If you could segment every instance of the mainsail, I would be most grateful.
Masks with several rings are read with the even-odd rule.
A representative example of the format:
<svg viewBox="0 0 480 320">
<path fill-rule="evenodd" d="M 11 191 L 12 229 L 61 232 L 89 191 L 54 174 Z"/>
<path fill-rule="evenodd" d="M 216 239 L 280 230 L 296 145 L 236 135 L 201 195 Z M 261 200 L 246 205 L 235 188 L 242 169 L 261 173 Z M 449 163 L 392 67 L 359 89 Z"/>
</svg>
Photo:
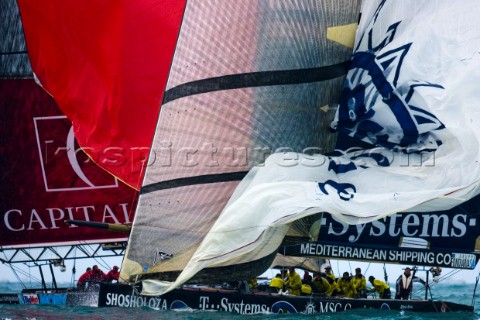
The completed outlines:
<svg viewBox="0 0 480 320">
<path fill-rule="evenodd" d="M 128 249 L 122 267 L 122 276 L 131 280 L 157 277 L 164 280 L 174 280 L 185 267 L 218 218 L 228 201 L 235 199 L 238 192 L 248 185 L 249 179 L 240 180 L 254 167 L 264 165 L 265 160 L 271 153 L 285 151 L 313 154 L 332 150 L 336 139 L 328 130 L 352 50 L 354 25 L 358 19 L 359 2 L 342 1 L 333 5 L 315 1 L 263 2 L 253 1 L 229 2 L 207 1 L 188 1 L 186 8 L 153 146 L 157 161 L 148 167 L 141 194 L 139 211 L 133 226 Z M 217 262 L 196 277 L 195 281 L 217 281 L 250 278 L 262 273 L 269 266 L 289 226 L 280 226 L 275 239 L 265 242 L 260 253 L 225 264 Z M 246 242 L 240 235 L 254 230 L 258 233 L 268 223 L 262 213 L 248 218 L 241 211 L 231 219 L 235 227 L 227 232 L 223 247 L 234 252 Z M 336 41 L 329 39 L 329 33 L 337 30 Z M 143 293 L 148 291 L 145 281 Z M 232 264 L 233 268 L 221 268 Z"/>
<path fill-rule="evenodd" d="M 193 278 L 213 274 L 217 280 L 256 276 L 269 266 L 286 236 L 316 237 L 319 231 L 307 227 L 303 233 L 293 223 L 325 211 L 345 223 L 366 223 L 403 211 L 425 212 L 452 208 L 477 194 L 480 175 L 479 155 L 478 92 L 479 39 L 475 22 L 479 12 L 476 1 L 465 1 L 460 5 L 442 1 L 429 2 L 405 1 L 369 1 L 364 3 L 353 50 L 352 34 L 359 15 L 360 1 L 217 1 L 195 0 L 180 3 L 171 21 L 164 13 L 170 9 L 170 1 L 138 1 L 139 8 L 167 3 L 166 10 L 150 10 L 146 24 L 140 21 L 143 15 L 117 20 L 126 7 L 107 8 L 115 15 L 97 26 L 96 32 L 113 30 L 107 22 L 122 22 L 113 34 L 126 45 L 113 47 L 123 49 L 133 47 L 132 31 L 141 28 L 149 36 L 140 38 L 148 44 L 168 39 L 162 63 L 172 64 L 164 96 L 162 84 L 166 81 L 165 65 L 153 81 L 160 93 L 138 106 L 156 110 L 143 116 L 146 123 L 140 135 L 147 140 L 159 106 L 151 106 L 164 97 L 152 145 L 144 144 L 151 152 L 126 256 L 122 265 L 122 279 L 129 281 L 143 280 L 143 294 L 163 293 Z M 22 17 L 30 19 L 26 31 L 30 54 L 39 58 L 41 47 L 34 15 L 43 10 L 59 20 L 48 21 L 51 27 L 69 25 L 58 1 L 47 9 L 21 0 Z M 59 101 L 69 102 L 69 94 L 79 99 L 97 91 L 85 81 L 69 87 L 55 82 L 54 72 L 34 59 L 33 68 L 48 91 Z M 126 125 L 116 117 L 109 118 L 123 103 L 96 104 L 99 125 L 122 130 L 104 131 L 94 137 L 109 145 L 112 134 L 121 136 Z M 144 51 L 136 56 L 128 50 L 123 63 L 152 60 Z M 117 82 L 131 81 L 131 74 L 121 69 L 113 69 L 120 78 L 106 81 L 117 88 Z M 111 75 L 110 62 L 105 58 L 105 69 L 97 67 L 101 76 Z M 92 47 L 101 51 L 111 39 L 106 36 Z M 180 29 L 173 60 L 168 53 L 173 53 L 172 36 Z M 134 78 L 149 84 L 152 75 L 135 74 Z M 99 95 L 106 101 L 118 96 L 107 90 Z M 71 37 L 62 37 L 60 47 L 72 45 Z M 84 49 L 89 43 L 73 41 L 73 45 Z M 122 139 L 122 147 L 140 147 Z M 327 132 L 333 118 L 332 127 L 339 135 Z M 87 8 L 78 16 L 91 17 Z M 114 52 L 107 50 L 102 57 L 110 57 Z M 70 29 L 62 27 L 61 32 L 68 35 Z"/>
</svg>

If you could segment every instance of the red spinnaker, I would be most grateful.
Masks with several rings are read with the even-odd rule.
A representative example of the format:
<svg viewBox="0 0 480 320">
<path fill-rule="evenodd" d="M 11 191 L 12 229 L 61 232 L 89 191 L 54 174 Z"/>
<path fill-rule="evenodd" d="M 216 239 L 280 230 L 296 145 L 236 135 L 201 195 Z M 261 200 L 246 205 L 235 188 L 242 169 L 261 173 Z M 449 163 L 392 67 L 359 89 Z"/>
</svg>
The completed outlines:
<svg viewBox="0 0 480 320">
<path fill-rule="evenodd" d="M 44 89 L 52 95 L 62 110 L 73 123 L 76 138 L 83 149 L 102 167 L 134 188 L 140 189 L 149 149 L 151 144 L 185 7 L 187 0 L 113 0 L 84 2 L 59 0 L 45 1 L 18 0 L 31 64 Z"/>
</svg>

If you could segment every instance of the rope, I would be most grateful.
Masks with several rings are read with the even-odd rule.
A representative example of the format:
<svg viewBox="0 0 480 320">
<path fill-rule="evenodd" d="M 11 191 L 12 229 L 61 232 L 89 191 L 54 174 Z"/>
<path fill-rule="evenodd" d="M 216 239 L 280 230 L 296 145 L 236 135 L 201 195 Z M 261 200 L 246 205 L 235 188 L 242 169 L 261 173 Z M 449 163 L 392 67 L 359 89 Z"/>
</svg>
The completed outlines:
<svg viewBox="0 0 480 320">
<path fill-rule="evenodd" d="M 383 267 L 384 275 L 384 279 L 386 284 L 388 285 L 388 275 L 386 269 L 386 264 L 384 263 Z"/>
<path fill-rule="evenodd" d="M 33 280 L 39 284 L 41 284 L 41 280 L 33 276 L 32 276 L 30 272 L 27 272 L 13 265 L 9 264 L 10 269 L 11 269 L 18 281 L 22 286 L 25 290 L 27 287 L 23 281 L 20 278 L 18 274 L 19 273 L 28 278 L 30 282 L 30 287 L 34 287 L 32 285 L 32 280 Z"/>
<path fill-rule="evenodd" d="M 74 260 L 72 270 L 72 274 L 70 284 L 71 287 L 74 287 L 75 283 L 76 266 L 76 252 L 77 248 L 75 246 L 74 251 Z"/>
<path fill-rule="evenodd" d="M 480 271 L 478 276 L 477 274 L 475 285 L 472 296 L 472 301 L 471 305 L 474 306 L 475 302 L 476 291 L 477 287 L 480 277 Z"/>
<path fill-rule="evenodd" d="M 435 282 L 432 281 L 429 285 L 430 294 L 432 301 L 433 299 L 432 291 L 431 288 L 446 280 L 450 278 L 458 273 L 462 271 L 463 270 L 457 269 L 455 269 L 448 272 L 448 273 L 443 276 L 439 277 L 437 277 Z M 418 289 L 414 291 L 411 293 L 415 295 L 417 294 L 420 294 L 423 289 Z"/>
<path fill-rule="evenodd" d="M 431 302 L 436 312 L 439 312 L 434 301 L 433 300 L 432 298 Z"/>
<path fill-rule="evenodd" d="M 9 264 L 9 266 L 14 274 L 17 280 L 22 286 L 25 290 L 26 288 L 26 286 L 20 278 L 15 270 L 12 265 Z"/>
<path fill-rule="evenodd" d="M 415 278 L 416 270 L 417 272 L 417 268 L 416 266 L 414 267 L 413 268 L 412 280 L 411 284 L 413 287 L 413 279 Z M 410 292 L 409 297 L 410 300 L 412 297 L 412 292 Z"/>
<path fill-rule="evenodd" d="M 110 269 L 110 268 L 107 262 L 101 257 L 93 257 L 94 261 L 98 264 L 103 268 L 106 269 Z M 87 246 L 93 251 L 95 250 L 89 245 Z"/>
<path fill-rule="evenodd" d="M 364 277 L 366 275 L 371 265 L 371 263 L 369 263 L 367 267 L 364 272 L 363 271 Z"/>
</svg>

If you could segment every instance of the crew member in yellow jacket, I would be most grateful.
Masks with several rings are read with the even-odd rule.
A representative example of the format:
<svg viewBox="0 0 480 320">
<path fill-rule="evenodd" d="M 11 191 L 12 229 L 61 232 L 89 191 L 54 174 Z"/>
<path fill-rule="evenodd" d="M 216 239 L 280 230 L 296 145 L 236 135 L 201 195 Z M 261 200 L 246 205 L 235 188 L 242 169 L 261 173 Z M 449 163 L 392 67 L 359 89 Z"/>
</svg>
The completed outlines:
<svg viewBox="0 0 480 320">
<path fill-rule="evenodd" d="M 301 294 L 301 290 L 302 282 L 300 276 L 295 272 L 295 268 L 294 267 L 290 267 L 287 276 L 287 278 L 284 284 L 285 288 L 289 290 L 290 294 L 299 296 Z"/>
<path fill-rule="evenodd" d="M 343 291 L 344 296 L 348 298 L 354 298 L 355 296 L 355 292 L 353 286 L 352 280 L 350 275 L 348 272 L 344 272 L 342 278 L 338 279 L 337 284 L 337 290 L 340 291 L 339 294 L 342 294 Z"/>
<path fill-rule="evenodd" d="M 372 276 L 369 277 L 369 282 L 371 283 L 373 287 L 370 292 L 378 292 L 381 299 L 391 299 L 391 291 L 389 286 L 384 282 L 376 279 Z"/>
<path fill-rule="evenodd" d="M 270 281 L 269 287 L 272 287 L 277 289 L 278 290 L 282 290 L 283 288 L 284 280 L 283 282 L 282 275 L 279 273 L 277 273 L 275 277 Z"/>
<path fill-rule="evenodd" d="M 330 295 L 331 293 L 331 286 L 329 282 L 326 278 L 326 274 L 323 278 L 320 273 L 316 272 L 313 277 L 312 284 L 312 288 L 314 293 L 321 294 Z"/>
<path fill-rule="evenodd" d="M 312 288 L 310 284 L 304 283 L 301 286 L 301 295 L 311 295 L 312 293 Z"/>
<path fill-rule="evenodd" d="M 331 266 L 326 266 L 325 269 L 325 273 L 328 278 L 326 279 L 329 280 L 330 285 L 331 284 L 335 282 L 336 282 L 336 278 L 333 272 L 332 273 L 332 269 Z"/>
<path fill-rule="evenodd" d="M 352 285 L 354 290 L 354 294 L 356 298 L 365 298 L 367 297 L 366 292 L 366 280 L 364 276 L 363 276 L 361 272 L 361 268 L 356 268 L 355 271 L 355 275 L 352 279 Z"/>
</svg>

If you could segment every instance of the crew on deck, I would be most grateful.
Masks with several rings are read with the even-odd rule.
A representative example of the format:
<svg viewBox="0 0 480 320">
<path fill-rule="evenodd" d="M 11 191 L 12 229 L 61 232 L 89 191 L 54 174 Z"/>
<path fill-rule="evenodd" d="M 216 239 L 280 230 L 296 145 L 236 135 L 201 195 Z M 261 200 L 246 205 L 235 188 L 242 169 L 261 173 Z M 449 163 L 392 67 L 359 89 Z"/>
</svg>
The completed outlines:
<svg viewBox="0 0 480 320">
<path fill-rule="evenodd" d="M 99 269 L 98 265 L 94 265 L 92 268 L 91 274 L 91 278 L 90 280 L 94 282 L 102 282 L 106 280 L 107 280 L 107 276 L 105 274 L 101 269 Z"/>
<path fill-rule="evenodd" d="M 83 289 L 85 289 L 88 282 L 89 280 L 90 282 L 92 269 L 93 268 L 89 267 L 86 270 L 86 272 L 82 274 L 79 278 L 77 282 L 77 287 Z"/>
<path fill-rule="evenodd" d="M 115 266 L 106 274 L 101 270 L 99 269 L 98 265 L 94 265 L 92 268 L 90 267 L 87 268 L 85 273 L 80 276 L 77 282 L 77 287 L 80 289 L 89 289 L 94 283 L 105 282 L 109 282 L 118 281 L 120 273 L 119 271 L 119 267 Z"/>
<path fill-rule="evenodd" d="M 284 281 L 283 281 L 281 273 L 277 273 L 275 277 L 271 279 L 269 286 L 270 288 L 274 288 L 278 291 L 282 290 L 283 288 Z"/>
<path fill-rule="evenodd" d="M 301 295 L 311 295 L 313 290 L 312 287 L 312 277 L 309 273 L 309 272 L 305 270 L 304 273 L 304 275 L 302 281 L 301 291 Z"/>
<path fill-rule="evenodd" d="M 308 283 L 312 281 L 312 277 L 308 271 L 304 271 L 304 273 L 302 281 L 304 283 Z"/>
<path fill-rule="evenodd" d="M 429 286 L 424 280 L 411 274 L 411 268 L 407 267 L 402 275 L 400 275 L 396 282 L 396 294 L 395 298 L 398 299 L 406 300 L 410 299 L 410 297 L 413 287 L 413 282 L 419 282 L 423 284 L 428 291 Z"/>
<path fill-rule="evenodd" d="M 350 272 L 344 272 L 342 278 L 338 279 L 337 284 L 337 288 L 339 292 L 339 294 L 343 294 L 345 297 L 350 298 L 354 298 L 355 294 L 353 286 L 352 279 L 349 273 Z"/>
<path fill-rule="evenodd" d="M 336 278 L 332 270 L 331 266 L 326 266 L 325 269 L 325 273 L 330 284 L 334 283 L 336 280 Z"/>
<path fill-rule="evenodd" d="M 301 290 L 302 282 L 300 276 L 295 272 L 295 268 L 294 267 L 290 267 L 287 276 L 286 280 L 284 284 L 286 289 L 289 290 L 290 294 L 299 296 L 301 294 Z"/>
<path fill-rule="evenodd" d="M 384 282 L 380 280 L 375 279 L 374 275 L 369 277 L 369 282 L 371 283 L 373 287 L 370 292 L 378 292 L 379 294 L 379 298 L 382 299 L 391 299 L 391 291 L 389 286 Z"/>
<path fill-rule="evenodd" d="M 108 272 L 106 276 L 106 280 L 109 282 L 118 281 L 119 275 L 119 268 L 118 266 L 114 266 L 113 269 Z"/>
<path fill-rule="evenodd" d="M 253 289 L 257 287 L 258 285 L 257 278 L 255 278 L 257 277 L 253 278 L 248 281 L 248 285 L 249 289 Z"/>
<path fill-rule="evenodd" d="M 329 282 L 326 278 L 326 275 L 322 276 L 320 273 L 316 272 L 314 275 L 312 282 L 312 287 L 313 293 L 325 295 L 330 295 L 331 293 L 330 288 L 331 290 L 331 286 Z"/>
<path fill-rule="evenodd" d="M 301 295 L 311 295 L 312 293 L 312 291 L 311 282 L 307 283 L 302 283 L 301 288 Z"/>
<path fill-rule="evenodd" d="M 361 272 L 361 268 L 356 268 L 355 271 L 355 275 L 352 279 L 352 285 L 354 292 L 356 298 L 367 298 L 366 289 L 366 280 L 364 276 L 363 276 Z"/>
</svg>

